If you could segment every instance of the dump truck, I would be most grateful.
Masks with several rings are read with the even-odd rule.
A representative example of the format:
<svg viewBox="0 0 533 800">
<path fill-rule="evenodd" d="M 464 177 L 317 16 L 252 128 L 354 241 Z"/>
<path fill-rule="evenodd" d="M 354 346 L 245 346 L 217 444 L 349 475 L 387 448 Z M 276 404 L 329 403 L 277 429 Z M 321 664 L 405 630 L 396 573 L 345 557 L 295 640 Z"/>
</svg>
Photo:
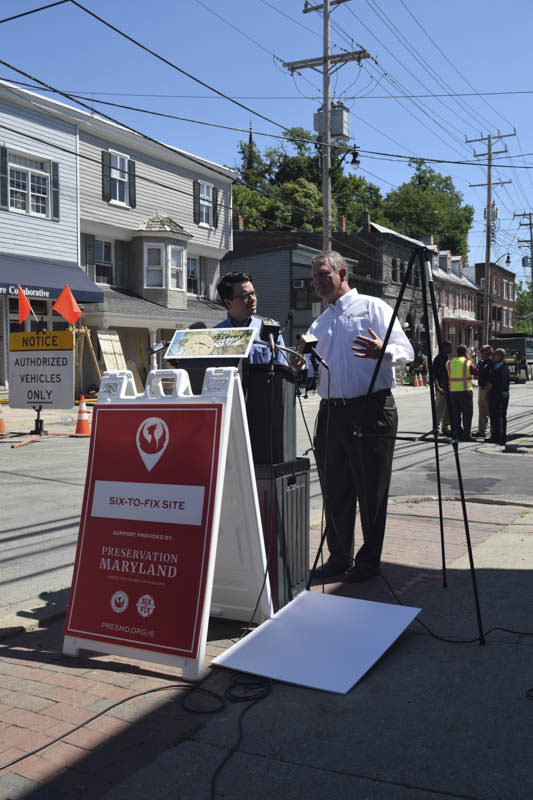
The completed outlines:
<svg viewBox="0 0 533 800">
<path fill-rule="evenodd" d="M 529 334 L 513 333 L 501 334 L 497 337 L 490 339 L 489 343 L 494 349 L 499 348 L 504 348 L 506 352 L 505 362 L 508 367 L 511 381 L 518 383 L 524 383 L 533 379 L 533 336 Z"/>
</svg>

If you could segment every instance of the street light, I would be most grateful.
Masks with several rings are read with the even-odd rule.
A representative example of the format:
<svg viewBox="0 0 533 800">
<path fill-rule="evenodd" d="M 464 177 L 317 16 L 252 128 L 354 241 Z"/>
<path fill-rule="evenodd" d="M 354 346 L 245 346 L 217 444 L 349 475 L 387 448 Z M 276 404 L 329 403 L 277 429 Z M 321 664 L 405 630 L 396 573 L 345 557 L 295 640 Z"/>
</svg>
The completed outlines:
<svg viewBox="0 0 533 800">
<path fill-rule="evenodd" d="M 508 268 L 510 267 L 511 263 L 510 253 L 508 251 L 505 263 Z M 494 265 L 498 264 L 498 263 L 505 254 L 502 254 L 499 258 L 492 262 Z"/>
</svg>

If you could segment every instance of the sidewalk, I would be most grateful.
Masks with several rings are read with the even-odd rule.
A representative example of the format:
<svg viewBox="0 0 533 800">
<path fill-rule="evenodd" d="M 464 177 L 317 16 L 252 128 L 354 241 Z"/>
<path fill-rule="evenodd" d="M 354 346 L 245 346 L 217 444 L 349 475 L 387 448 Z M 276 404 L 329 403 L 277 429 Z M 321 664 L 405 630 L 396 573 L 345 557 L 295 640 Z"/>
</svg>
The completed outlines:
<svg viewBox="0 0 533 800">
<path fill-rule="evenodd" d="M 497 631 L 486 636 L 486 646 L 450 644 L 431 637 L 416 621 L 348 695 L 335 695 L 280 683 L 244 717 L 241 744 L 218 776 L 216 797 L 237 800 L 259 797 L 278 800 L 351 798 L 437 800 L 447 798 L 531 798 L 532 702 L 525 693 L 533 684 L 533 637 Z M 0 799 L 68 800 L 72 798 L 208 800 L 213 772 L 238 741 L 238 719 L 248 704 L 227 705 L 219 715 L 182 710 L 180 702 L 185 691 L 173 669 L 113 656 L 84 655 L 76 659 L 62 657 L 62 620 L 0 641 L 0 762 L 4 764 L 65 734 L 60 741 L 0 772 Z M 445 637 L 475 639 L 477 630 L 461 506 L 452 500 L 444 503 L 448 589 L 441 589 L 441 553 L 437 502 L 396 500 L 390 507 L 382 571 L 401 601 L 422 608 L 421 620 L 433 631 Z M 533 567 L 533 510 L 524 507 L 467 503 L 484 631 L 499 625 L 520 632 L 533 631 L 531 608 L 531 571 Z M 378 602 L 395 602 L 380 577 L 361 586 L 329 582 L 326 591 Z M 210 660 L 242 633 L 240 623 L 212 621 L 207 652 Z M 231 681 L 229 671 L 214 669 L 206 687 L 221 694 Z M 137 697 L 93 720 L 95 714 L 130 696 L 160 688 L 169 689 Z M 321 530 L 312 528 L 311 553 L 317 545 Z M 205 710 L 208 699 L 196 698 L 195 703 Z M 87 723 L 74 733 L 67 733 L 80 723 Z"/>
</svg>

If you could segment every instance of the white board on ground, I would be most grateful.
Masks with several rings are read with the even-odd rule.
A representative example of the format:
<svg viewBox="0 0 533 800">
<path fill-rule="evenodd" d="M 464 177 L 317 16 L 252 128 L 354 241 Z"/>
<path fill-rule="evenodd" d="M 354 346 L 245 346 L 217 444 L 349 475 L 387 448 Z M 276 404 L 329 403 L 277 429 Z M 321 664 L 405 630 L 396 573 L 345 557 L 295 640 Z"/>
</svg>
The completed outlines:
<svg viewBox="0 0 533 800">
<path fill-rule="evenodd" d="M 380 658 L 417 615 L 421 609 L 305 591 L 267 621 L 215 659 L 213 664 L 286 682 L 337 693 L 347 693 Z"/>
</svg>

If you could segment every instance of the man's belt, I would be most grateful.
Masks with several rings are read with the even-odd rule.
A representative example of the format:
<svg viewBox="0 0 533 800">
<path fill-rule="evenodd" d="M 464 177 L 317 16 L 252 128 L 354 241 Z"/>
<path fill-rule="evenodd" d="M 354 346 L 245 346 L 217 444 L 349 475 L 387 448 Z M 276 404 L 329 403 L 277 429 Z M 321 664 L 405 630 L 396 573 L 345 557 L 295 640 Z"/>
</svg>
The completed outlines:
<svg viewBox="0 0 533 800">
<path fill-rule="evenodd" d="M 326 402 L 335 407 L 339 407 L 361 405 L 365 402 L 367 395 L 362 395 L 360 396 L 345 398 L 329 398 Z M 391 389 L 386 389 L 371 393 L 371 398 L 378 398 L 390 396 L 392 394 Z"/>
</svg>

